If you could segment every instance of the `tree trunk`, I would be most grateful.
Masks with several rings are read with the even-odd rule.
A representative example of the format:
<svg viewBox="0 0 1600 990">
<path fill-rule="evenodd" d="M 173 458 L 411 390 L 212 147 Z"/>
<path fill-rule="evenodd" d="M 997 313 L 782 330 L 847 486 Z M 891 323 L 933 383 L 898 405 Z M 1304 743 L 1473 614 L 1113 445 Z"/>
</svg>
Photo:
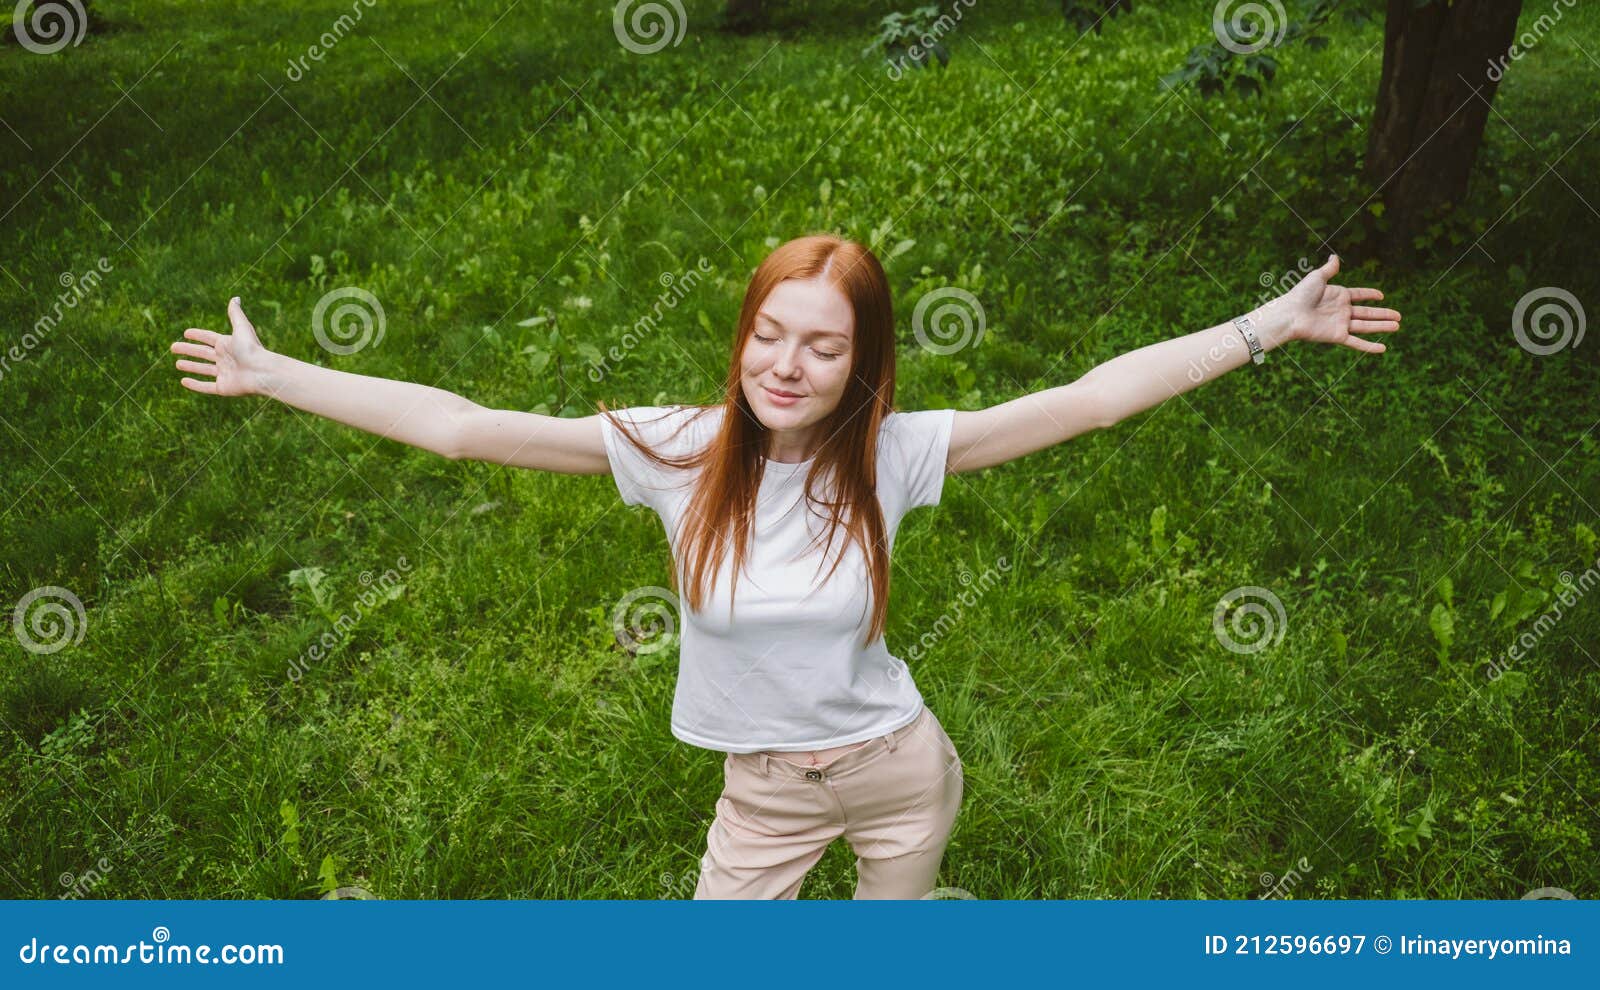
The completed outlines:
<svg viewBox="0 0 1600 990">
<path fill-rule="evenodd" d="M 1373 193 L 1382 197 L 1388 230 L 1381 233 L 1369 225 L 1381 258 L 1401 262 L 1413 257 L 1413 237 L 1441 212 L 1463 200 L 1496 89 L 1514 36 L 1523 0 L 1457 0 L 1449 5 L 1437 0 L 1418 7 L 1415 0 L 1388 0 L 1382 72 L 1363 176 Z"/>
</svg>

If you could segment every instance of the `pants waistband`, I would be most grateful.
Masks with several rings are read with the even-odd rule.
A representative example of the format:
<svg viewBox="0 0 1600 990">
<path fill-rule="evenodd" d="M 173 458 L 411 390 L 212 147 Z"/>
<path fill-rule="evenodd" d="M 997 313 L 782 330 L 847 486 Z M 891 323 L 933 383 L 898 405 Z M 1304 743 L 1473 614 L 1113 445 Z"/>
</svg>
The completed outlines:
<svg viewBox="0 0 1600 990">
<path fill-rule="evenodd" d="M 735 754 L 735 758 L 756 760 L 758 768 L 763 775 L 775 773 L 808 781 L 821 781 L 835 774 L 845 772 L 883 752 L 892 752 L 930 716 L 930 710 L 924 705 L 916 718 L 900 728 L 873 738 L 857 748 L 818 766 L 803 765 L 772 755 L 765 751 L 749 754 Z"/>
</svg>

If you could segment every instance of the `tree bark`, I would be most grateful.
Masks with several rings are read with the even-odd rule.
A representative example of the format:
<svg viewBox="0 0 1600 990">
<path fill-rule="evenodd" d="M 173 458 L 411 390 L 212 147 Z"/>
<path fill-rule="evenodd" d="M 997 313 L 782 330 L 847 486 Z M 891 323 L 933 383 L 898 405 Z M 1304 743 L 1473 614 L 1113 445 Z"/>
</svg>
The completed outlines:
<svg viewBox="0 0 1600 990">
<path fill-rule="evenodd" d="M 1492 101 L 1514 37 L 1522 0 L 1435 0 L 1418 7 L 1415 0 L 1388 0 L 1382 71 L 1363 175 L 1374 195 L 1381 195 L 1388 229 L 1381 233 L 1369 215 L 1369 232 L 1376 240 L 1377 253 L 1386 260 L 1403 262 L 1414 257 L 1413 237 L 1438 215 L 1464 199 Z"/>
</svg>

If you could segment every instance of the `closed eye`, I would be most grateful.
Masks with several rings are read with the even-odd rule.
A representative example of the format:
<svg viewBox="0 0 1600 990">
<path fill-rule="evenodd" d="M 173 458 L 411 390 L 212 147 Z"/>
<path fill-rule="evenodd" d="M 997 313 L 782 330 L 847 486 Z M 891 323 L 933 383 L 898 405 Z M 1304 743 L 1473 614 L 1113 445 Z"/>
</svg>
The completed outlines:
<svg viewBox="0 0 1600 990">
<path fill-rule="evenodd" d="M 813 349 L 814 353 L 824 360 L 833 361 L 842 355 L 838 352 L 830 352 Z M 764 336 L 755 332 L 751 332 L 754 339 L 764 344 L 775 343 L 778 339 Z"/>
</svg>

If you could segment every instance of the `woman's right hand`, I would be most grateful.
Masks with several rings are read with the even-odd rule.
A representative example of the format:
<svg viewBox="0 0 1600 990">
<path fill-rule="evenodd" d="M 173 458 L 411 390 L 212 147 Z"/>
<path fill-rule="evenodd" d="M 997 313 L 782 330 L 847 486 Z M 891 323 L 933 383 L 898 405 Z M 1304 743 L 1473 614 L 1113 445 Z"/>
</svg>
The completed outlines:
<svg viewBox="0 0 1600 990">
<path fill-rule="evenodd" d="M 260 342 L 252 325 L 243 313 L 238 296 L 229 301 L 228 312 L 232 335 L 222 335 L 206 329 L 188 328 L 183 332 L 187 340 L 174 341 L 170 348 L 173 353 L 203 359 L 199 361 L 176 360 L 177 370 L 208 376 L 214 380 L 204 380 L 182 377 L 179 383 L 193 391 L 224 396 L 260 394 L 262 375 L 270 353 Z"/>
<path fill-rule="evenodd" d="M 326 368 L 265 349 L 235 296 L 227 307 L 233 332 L 230 336 L 192 327 L 171 345 L 171 352 L 200 360 L 177 360 L 177 369 L 207 377 L 181 379 L 181 385 L 193 391 L 220 396 L 259 395 L 354 428 L 453 459 L 466 459 L 573 474 L 605 474 L 611 470 L 598 415 L 568 418 L 511 410 L 488 409 L 439 387 Z"/>
</svg>

